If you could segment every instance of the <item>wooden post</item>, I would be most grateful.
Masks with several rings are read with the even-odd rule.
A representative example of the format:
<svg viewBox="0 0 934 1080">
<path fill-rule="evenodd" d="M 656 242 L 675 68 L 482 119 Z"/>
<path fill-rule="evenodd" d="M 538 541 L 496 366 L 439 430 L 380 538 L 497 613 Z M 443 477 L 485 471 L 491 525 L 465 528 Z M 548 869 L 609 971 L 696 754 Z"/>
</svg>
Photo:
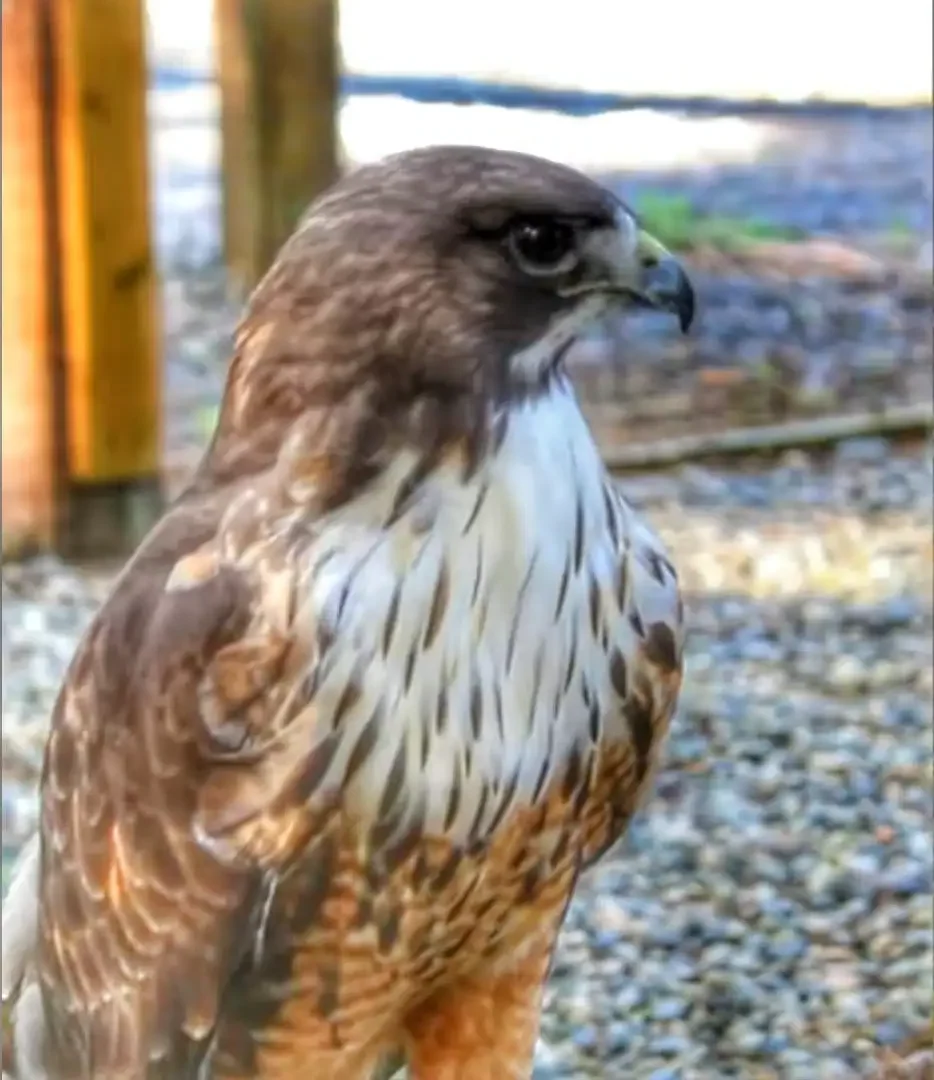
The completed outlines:
<svg viewBox="0 0 934 1080">
<path fill-rule="evenodd" d="M 156 273 L 150 235 L 144 15 L 142 0 L 55 0 L 53 25 L 58 198 L 61 268 L 69 498 L 60 545 L 71 554 L 98 555 L 132 548 L 159 512 L 160 418 L 160 381 L 156 318 Z"/>
<path fill-rule="evenodd" d="M 15 554 L 50 544 L 54 535 L 56 495 L 54 428 L 52 409 L 50 317 L 47 288 L 49 227 L 47 168 L 43 122 L 45 109 L 43 77 L 47 56 L 43 55 L 45 12 L 41 3 L 16 0 L 2 4 L 2 317 L 2 526 L 4 554 Z"/>
<path fill-rule="evenodd" d="M 242 292 L 253 287 L 266 270 L 309 202 L 334 180 L 337 170 L 337 107 L 338 77 L 336 0 L 215 0 L 215 25 L 221 109 L 224 232 L 227 264 L 232 284 Z"/>
</svg>

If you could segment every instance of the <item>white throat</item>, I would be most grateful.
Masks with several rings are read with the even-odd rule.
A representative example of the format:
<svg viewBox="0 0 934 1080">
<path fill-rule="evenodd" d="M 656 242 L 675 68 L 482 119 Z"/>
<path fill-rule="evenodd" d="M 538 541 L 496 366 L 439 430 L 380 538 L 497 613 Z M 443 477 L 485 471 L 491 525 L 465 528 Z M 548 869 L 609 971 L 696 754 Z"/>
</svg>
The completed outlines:
<svg viewBox="0 0 934 1080">
<path fill-rule="evenodd" d="M 386 514 L 411 463 L 400 462 L 362 500 L 333 516 L 309 552 L 305 616 L 311 624 L 340 612 L 338 646 L 318 693 L 319 716 L 335 707 L 349 679 L 363 680 L 354 710 L 340 722 L 362 727 L 381 706 L 387 715 L 378 748 L 353 780 L 351 797 L 364 817 L 376 810 L 390 773 L 403 768 L 409 797 L 422 800 L 428 830 L 459 836 L 476 827 L 478 804 L 486 787 L 494 793 L 483 812 L 491 821 L 497 808 L 495 795 L 515 782 L 511 797 L 529 799 L 545 768 L 559 770 L 589 722 L 578 693 L 562 690 L 570 663 L 597 690 L 606 680 L 606 656 L 585 624 L 593 581 L 612 589 L 620 536 L 612 537 L 607 522 L 607 479 L 603 464 L 568 380 L 559 375 L 549 391 L 513 405 L 500 450 L 465 484 L 444 466 L 427 481 L 422 500 L 386 530 Z M 625 506 L 616 508 L 619 535 L 625 533 Z M 336 779 L 346 764 L 338 758 L 332 764 Z M 459 805 L 451 810 L 451 791 L 460 790 Z M 357 739 L 348 731 L 347 746 L 352 749 Z"/>
</svg>

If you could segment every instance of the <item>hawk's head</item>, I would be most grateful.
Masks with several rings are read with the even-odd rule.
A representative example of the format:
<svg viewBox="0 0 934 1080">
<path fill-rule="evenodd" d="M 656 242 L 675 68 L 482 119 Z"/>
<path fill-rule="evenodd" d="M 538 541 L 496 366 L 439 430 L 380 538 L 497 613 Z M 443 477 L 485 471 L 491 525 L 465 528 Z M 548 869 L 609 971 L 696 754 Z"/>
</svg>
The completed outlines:
<svg viewBox="0 0 934 1080">
<path fill-rule="evenodd" d="M 241 331 L 215 450 L 276 425 L 281 439 L 283 426 L 300 416 L 318 417 L 320 448 L 329 468 L 378 460 L 390 444 L 404 439 L 436 454 L 455 444 L 481 445 L 491 420 L 512 401 L 547 388 L 577 335 L 610 308 L 640 304 L 673 312 L 685 330 L 693 318 L 694 294 L 684 271 L 662 246 L 643 231 L 633 213 L 607 190 L 568 167 L 523 154 L 472 147 L 433 147 L 402 153 L 352 172 L 314 203 L 251 300 Z"/>
</svg>

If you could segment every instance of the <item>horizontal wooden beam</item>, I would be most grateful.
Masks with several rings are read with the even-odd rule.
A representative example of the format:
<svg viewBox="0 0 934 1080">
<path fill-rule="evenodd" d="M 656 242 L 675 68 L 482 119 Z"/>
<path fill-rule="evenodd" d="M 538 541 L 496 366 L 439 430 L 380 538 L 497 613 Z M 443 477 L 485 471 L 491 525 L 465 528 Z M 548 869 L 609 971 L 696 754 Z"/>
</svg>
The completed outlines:
<svg viewBox="0 0 934 1080">
<path fill-rule="evenodd" d="M 929 438 L 934 430 L 934 411 L 928 402 L 887 407 L 873 412 L 833 415 L 809 419 L 793 420 L 778 424 L 753 426 L 625 445 L 603 445 L 603 457 L 609 469 L 619 471 L 667 468 L 692 461 L 724 457 L 739 457 L 794 449 L 821 448 L 849 439 L 868 436 L 904 437 L 915 436 Z"/>
</svg>

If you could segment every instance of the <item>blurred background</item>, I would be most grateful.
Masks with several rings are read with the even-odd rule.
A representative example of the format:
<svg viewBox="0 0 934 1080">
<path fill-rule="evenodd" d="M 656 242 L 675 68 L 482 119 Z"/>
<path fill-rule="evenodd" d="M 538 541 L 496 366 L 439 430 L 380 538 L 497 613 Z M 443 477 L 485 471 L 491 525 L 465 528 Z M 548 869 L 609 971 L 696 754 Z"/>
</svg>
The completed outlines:
<svg viewBox="0 0 934 1080">
<path fill-rule="evenodd" d="M 932 298 L 932 14 L 928 0 L 859 5 L 839 0 L 641 4 L 594 0 L 549 5 L 526 0 L 343 0 L 115 0 L 4 0 L 2 9 L 3 869 L 36 822 L 35 788 L 49 712 L 74 646 L 125 557 L 196 464 L 214 422 L 239 305 L 308 200 L 341 170 L 407 146 L 465 141 L 530 151 L 584 168 L 622 195 L 692 267 L 702 307 L 690 339 L 646 314 L 581 345 L 572 363 L 581 395 L 608 461 L 668 543 L 687 586 L 691 624 L 686 687 L 657 791 L 618 851 L 587 878 L 567 920 L 548 992 L 536 1078 L 831 1080 L 872 1075 L 891 1050 L 891 1076 L 934 1076 L 895 1063 L 931 1043 L 932 967 Z"/>
</svg>

